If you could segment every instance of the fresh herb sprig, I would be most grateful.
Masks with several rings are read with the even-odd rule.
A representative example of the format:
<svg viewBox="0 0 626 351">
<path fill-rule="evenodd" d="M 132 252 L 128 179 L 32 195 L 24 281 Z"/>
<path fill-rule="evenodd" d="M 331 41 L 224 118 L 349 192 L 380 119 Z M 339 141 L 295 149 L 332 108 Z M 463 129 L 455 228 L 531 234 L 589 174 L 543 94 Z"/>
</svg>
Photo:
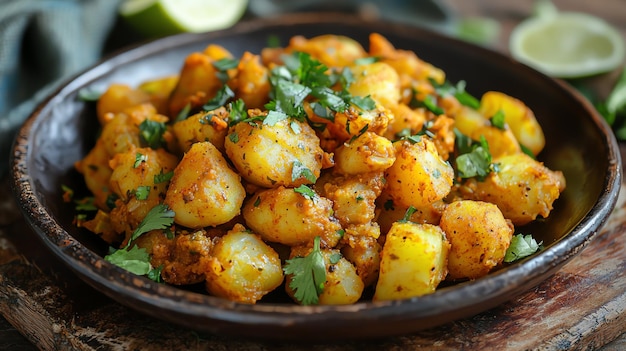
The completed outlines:
<svg viewBox="0 0 626 351">
<path fill-rule="evenodd" d="M 320 248 L 320 236 L 314 238 L 314 243 L 312 251 L 304 257 L 297 257 L 287 260 L 283 269 L 284 273 L 291 276 L 290 287 L 294 292 L 294 296 L 297 301 L 303 305 L 319 304 L 319 297 L 323 292 L 324 285 L 326 282 L 326 266 L 323 253 Z"/>
<path fill-rule="evenodd" d="M 150 256 L 145 249 L 131 244 L 142 235 L 153 230 L 163 230 L 168 229 L 173 223 L 175 213 L 164 204 L 159 204 L 152 208 L 134 231 L 124 247 L 116 250 L 112 248 L 109 254 L 105 256 L 105 260 L 114 264 L 132 273 L 139 275 L 148 275 L 152 280 L 156 280 L 155 278 L 156 274 L 151 273 L 154 269 L 150 263 Z"/>
</svg>

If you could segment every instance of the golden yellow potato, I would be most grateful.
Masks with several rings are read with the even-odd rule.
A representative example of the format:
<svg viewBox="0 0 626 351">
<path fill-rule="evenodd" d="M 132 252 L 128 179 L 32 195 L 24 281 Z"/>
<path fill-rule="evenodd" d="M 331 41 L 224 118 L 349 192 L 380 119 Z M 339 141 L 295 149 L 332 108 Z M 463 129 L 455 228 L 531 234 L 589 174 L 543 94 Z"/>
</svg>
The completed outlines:
<svg viewBox="0 0 626 351">
<path fill-rule="evenodd" d="M 334 170 L 339 173 L 346 175 L 350 175 L 383 171 L 390 167 L 395 161 L 395 150 L 391 141 L 384 137 L 371 132 L 365 132 L 363 134 L 335 149 L 334 156 L 335 163 Z"/>
<path fill-rule="evenodd" d="M 349 93 L 353 95 L 362 97 L 369 96 L 384 106 L 387 107 L 396 105 L 400 99 L 400 82 L 397 72 L 389 65 L 383 62 L 374 62 L 374 63 L 355 65 L 350 67 L 354 78 L 348 89 Z"/>
<path fill-rule="evenodd" d="M 414 51 L 396 49 L 385 37 L 377 33 L 372 33 L 369 37 L 370 46 L 369 55 L 382 58 L 382 62 L 386 63 L 393 67 L 401 77 L 406 75 L 407 79 L 426 81 L 430 78 L 441 84 L 445 81 L 445 73 L 440 69 L 427 62 L 420 59 Z"/>
<path fill-rule="evenodd" d="M 319 140 L 314 131 L 307 123 L 294 120 L 283 119 L 272 125 L 257 123 L 239 123 L 230 128 L 225 143 L 226 154 L 244 179 L 259 186 L 269 188 L 282 185 L 296 187 L 303 184 L 311 184 L 315 182 L 306 177 L 307 170 L 316 180 L 320 174 L 324 153 L 319 144 Z"/>
<path fill-rule="evenodd" d="M 379 276 L 373 300 L 375 301 L 404 299 L 432 293 L 446 276 L 449 244 L 443 231 L 437 226 L 426 224 L 418 224 L 410 222 L 397 222 L 392 225 L 382 249 Z"/>
<path fill-rule="evenodd" d="M 330 35 L 322 35 L 307 39 L 302 36 L 295 36 L 291 38 L 289 44 L 285 49 L 288 52 L 303 52 L 310 55 L 328 67 L 340 67 L 352 64 L 357 59 L 365 57 L 366 53 L 362 46 L 355 40 L 346 36 Z"/>
<path fill-rule="evenodd" d="M 283 283 L 283 272 L 279 255 L 257 235 L 249 232 L 241 225 L 237 225 L 225 235 L 217 239 L 211 251 L 212 258 L 209 269 L 206 275 L 206 286 L 208 291 L 216 296 L 228 298 L 229 300 L 247 303 L 255 303 L 268 293 L 272 291 Z"/>
<path fill-rule="evenodd" d="M 112 173 L 112 169 L 109 165 L 110 156 L 102 139 L 98 139 L 95 145 L 84 158 L 75 163 L 75 169 L 84 176 L 85 182 L 87 187 L 94 197 L 94 204 L 100 209 L 105 210 L 109 209 L 106 203 L 109 196 L 112 194 L 109 185 L 109 181 Z"/>
<path fill-rule="evenodd" d="M 388 130 L 383 135 L 390 140 L 398 140 L 403 136 L 414 135 L 421 131 L 426 120 L 426 112 L 422 109 L 413 109 L 402 103 L 394 105 L 388 107 L 394 117 L 388 126 Z"/>
<path fill-rule="evenodd" d="M 449 204 L 443 212 L 440 223 L 440 227 L 446 234 L 451 246 L 448 257 L 448 278 L 452 280 L 459 279 L 476 279 L 487 274 L 502 261 L 509 245 L 513 234 L 513 226 L 504 217 L 496 205 L 482 201 L 462 200 Z"/>
<path fill-rule="evenodd" d="M 198 228 L 210 226 L 216 226 L 228 222 L 240 213 L 240 209 L 246 194 L 239 175 L 231 169 L 227 162 L 218 149 L 209 142 L 198 142 L 193 145 L 176 167 L 164 201 L 175 213 L 175 222 L 180 225 L 192 228 Z"/>
<path fill-rule="evenodd" d="M 260 61 L 260 56 L 245 51 L 241 58 L 237 68 L 238 72 L 234 82 L 234 91 L 236 98 L 241 98 L 244 102 L 247 108 L 263 108 L 265 104 L 269 101 L 268 95 L 270 91 L 270 85 L 268 77 L 268 68 L 262 65 Z"/>
<path fill-rule="evenodd" d="M 169 98 L 179 79 L 178 75 L 172 75 L 160 78 L 143 82 L 136 88 L 148 94 L 150 103 L 157 109 L 158 113 L 166 115 L 169 113 L 168 108 Z"/>
<path fill-rule="evenodd" d="M 130 107 L 145 103 L 150 101 L 150 95 L 140 89 L 136 89 L 124 84 L 112 84 L 107 89 L 99 98 L 96 106 L 98 119 L 101 125 L 108 123 L 112 117 Z"/>
<path fill-rule="evenodd" d="M 116 207 L 110 213 L 113 227 L 120 232 L 126 231 L 128 236 L 134 230 L 152 208 L 164 200 L 169 181 L 158 179 L 164 175 L 173 171 L 178 162 L 178 158 L 162 149 L 134 148 L 124 153 L 116 154 L 110 162 L 110 166 L 113 170 L 110 179 L 110 189 L 122 201 L 116 203 Z"/>
<path fill-rule="evenodd" d="M 225 152 L 224 144 L 226 136 L 228 132 L 228 122 L 229 112 L 222 107 L 212 111 L 205 111 L 195 114 L 173 124 L 172 131 L 176 138 L 179 148 L 183 152 L 187 152 L 193 143 L 204 141 L 209 141 L 221 152 Z"/>
<path fill-rule="evenodd" d="M 394 143 L 396 150 L 396 160 L 392 166 L 385 171 L 385 177 L 387 181 L 387 192 L 391 197 L 396 205 L 407 208 L 411 206 L 421 208 L 444 198 L 450 191 L 454 176 L 452 167 L 440 157 L 433 142 L 426 137 L 422 137 L 418 142 L 414 143 L 405 140 Z"/>
<path fill-rule="evenodd" d="M 553 202 L 559 197 L 561 192 L 565 189 L 566 183 L 562 172 L 550 170 L 540 162 L 523 153 L 499 157 L 492 162 L 499 164 L 499 171 L 491 174 L 483 181 L 474 181 L 470 186 L 474 189 L 472 197 L 478 200 L 492 202 L 498 206 L 506 218 L 511 220 L 515 226 L 523 225 L 535 220 L 537 216 L 548 217 L 553 207 Z"/>
<path fill-rule="evenodd" d="M 305 245 L 312 242 L 316 236 L 320 236 L 324 247 L 335 247 L 340 237 L 339 231 L 341 227 L 337 220 L 333 215 L 332 201 L 316 195 L 312 198 L 299 193 L 294 189 L 280 186 L 272 189 L 261 190 L 250 197 L 243 206 L 242 213 L 248 227 L 260 235 L 265 241 L 275 242 L 291 246 Z"/>
<path fill-rule="evenodd" d="M 507 124 L 503 130 L 492 125 L 488 118 L 479 112 L 467 106 L 463 106 L 455 118 L 455 127 L 463 134 L 474 140 L 478 141 L 483 135 L 489 146 L 489 150 L 493 158 L 521 152 L 521 148 L 517 139 Z"/>
<path fill-rule="evenodd" d="M 222 88 L 223 84 L 217 74 L 219 71 L 214 67 L 213 63 L 221 59 L 232 58 L 232 54 L 222 47 L 218 45 L 211 44 L 202 52 L 195 52 L 187 56 L 180 72 L 180 76 L 175 88 L 173 90 L 169 100 L 169 116 L 177 116 L 180 111 L 188 105 L 194 110 L 199 108 L 216 95 L 217 92 Z"/>
<path fill-rule="evenodd" d="M 519 143 L 530 150 L 535 155 L 539 154 L 545 145 L 545 137 L 541 128 L 533 112 L 521 101 L 503 93 L 494 91 L 490 91 L 483 95 L 480 102 L 479 112 L 489 118 L 501 111 L 504 113 L 506 122 L 510 127 L 512 131 Z"/>
</svg>

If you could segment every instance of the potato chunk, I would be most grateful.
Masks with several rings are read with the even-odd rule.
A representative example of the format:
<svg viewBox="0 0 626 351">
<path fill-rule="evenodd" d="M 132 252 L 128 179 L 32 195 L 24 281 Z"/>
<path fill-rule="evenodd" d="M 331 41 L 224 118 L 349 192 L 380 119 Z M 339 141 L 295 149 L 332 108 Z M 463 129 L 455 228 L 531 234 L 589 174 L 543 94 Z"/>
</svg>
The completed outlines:
<svg viewBox="0 0 626 351">
<path fill-rule="evenodd" d="M 565 188 L 565 179 L 562 172 L 550 170 L 540 162 L 522 153 L 497 158 L 493 161 L 499 164 L 499 171 L 491 174 L 482 182 L 474 182 L 474 199 L 490 202 L 498 206 L 506 218 L 511 220 L 514 225 L 524 225 L 534 220 L 539 216 L 546 218 L 551 212 L 553 203 Z"/>
<path fill-rule="evenodd" d="M 188 117 L 187 119 L 177 122 L 173 125 L 172 130 L 177 140 L 179 149 L 183 152 L 187 152 L 193 143 L 207 141 L 211 142 L 216 148 L 222 152 L 224 151 L 224 141 L 228 131 L 228 126 L 227 122 L 229 114 L 223 107 L 213 111 L 203 111 Z"/>
<path fill-rule="evenodd" d="M 303 170 L 308 170 L 315 178 L 319 177 L 324 154 L 319 144 L 319 139 L 312 128 L 305 122 L 284 119 L 272 125 L 260 123 L 239 123 L 231 128 L 225 141 L 226 153 L 243 178 L 250 182 L 259 186 L 269 188 L 281 185 L 293 187 L 314 182 L 306 178 Z"/>
<path fill-rule="evenodd" d="M 390 167 L 395 160 L 395 150 L 390 140 L 382 136 L 369 132 L 364 133 L 348 143 L 343 144 L 335 150 L 335 171 L 345 175 L 366 173 L 383 171 Z"/>
<path fill-rule="evenodd" d="M 539 154 L 545 145 L 545 138 L 543 131 L 534 114 L 523 102 L 510 96 L 500 92 L 491 91 L 484 94 L 481 99 L 480 104 L 479 111 L 488 118 L 494 115 L 501 110 L 504 114 L 506 123 L 508 124 L 519 143 L 530 150 L 535 155 Z"/>
<path fill-rule="evenodd" d="M 194 144 L 176 167 L 164 201 L 175 213 L 175 223 L 192 228 L 199 228 L 209 226 L 216 226 L 228 222 L 240 213 L 240 209 L 246 194 L 239 175 L 233 171 L 218 149 L 209 142 L 199 142 Z"/>
<path fill-rule="evenodd" d="M 352 66 L 350 68 L 355 79 L 349 86 L 348 91 L 354 96 L 360 96 L 362 97 L 369 96 L 384 106 L 387 107 L 396 105 L 400 99 L 400 84 L 397 72 L 389 65 L 383 62 L 377 62 Z"/>
<path fill-rule="evenodd" d="M 396 160 L 392 166 L 386 170 L 387 187 L 386 191 L 391 197 L 397 206 L 422 208 L 434 202 L 442 199 L 450 192 L 454 176 L 452 167 L 440 157 L 433 142 L 423 136 L 418 143 L 412 143 L 408 141 L 402 141 L 395 143 L 396 153 Z"/>
<path fill-rule="evenodd" d="M 418 224 L 410 222 L 397 222 L 392 225 L 382 249 L 379 277 L 373 301 L 403 299 L 432 293 L 447 274 L 447 261 L 449 244 L 443 231 L 437 226 L 426 224 Z"/>
<path fill-rule="evenodd" d="M 443 212 L 440 225 L 450 242 L 451 246 L 448 258 L 448 279 L 476 279 L 487 274 L 496 266 L 501 263 L 508 248 L 513 234 L 513 227 L 510 222 L 505 219 L 496 205 L 485 202 L 466 200 L 450 203 Z"/>
<path fill-rule="evenodd" d="M 283 281 L 283 272 L 279 255 L 257 235 L 247 232 L 243 226 L 237 224 L 231 231 L 216 240 L 215 244 L 211 251 L 212 260 L 206 278 L 206 286 L 208 291 L 216 296 L 228 298 L 229 300 L 247 303 L 255 303 L 265 295 L 281 285 Z"/>
<path fill-rule="evenodd" d="M 333 210 L 331 201 L 323 197 L 316 195 L 312 198 L 299 193 L 295 189 L 282 187 L 264 190 L 253 195 L 244 205 L 242 213 L 247 225 L 255 232 L 261 235 L 264 240 L 275 242 L 291 246 L 304 245 L 312 242 L 316 236 L 321 236 L 322 246 L 333 247 L 337 244 L 340 236 L 338 232 L 341 228 L 337 220 L 332 216 Z"/>
</svg>

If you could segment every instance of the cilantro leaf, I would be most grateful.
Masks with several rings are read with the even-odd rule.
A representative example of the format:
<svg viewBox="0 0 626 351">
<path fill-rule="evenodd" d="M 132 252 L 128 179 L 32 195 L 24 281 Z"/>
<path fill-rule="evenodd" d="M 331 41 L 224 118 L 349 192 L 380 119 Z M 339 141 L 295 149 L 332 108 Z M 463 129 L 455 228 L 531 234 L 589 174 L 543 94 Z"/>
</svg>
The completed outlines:
<svg viewBox="0 0 626 351">
<path fill-rule="evenodd" d="M 489 120 L 493 126 L 501 130 L 505 130 L 505 114 L 503 110 L 498 110 Z"/>
<path fill-rule="evenodd" d="M 161 170 L 160 174 L 154 175 L 154 183 L 157 184 L 164 183 L 170 181 L 174 174 L 173 170 L 166 173 L 163 173 L 163 170 Z"/>
<path fill-rule="evenodd" d="M 292 167 L 292 181 L 294 181 L 300 178 L 304 178 L 311 183 L 315 183 L 317 179 L 317 178 L 310 169 L 303 165 L 300 161 L 297 160 L 293 162 Z"/>
<path fill-rule="evenodd" d="M 233 98 L 235 95 L 228 85 L 225 84 L 216 94 L 213 98 L 203 105 L 203 110 L 207 111 L 211 111 L 223 106 L 227 103 L 229 99 Z"/>
<path fill-rule="evenodd" d="M 369 96 L 362 97 L 356 96 L 352 96 L 350 99 L 350 103 L 356 106 L 362 110 L 367 111 L 373 110 L 376 106 L 376 104 L 374 100 L 368 95 Z"/>
<path fill-rule="evenodd" d="M 432 95 L 428 95 L 421 101 L 416 98 L 417 91 L 413 90 L 413 96 L 409 104 L 411 108 L 421 108 L 419 107 L 425 108 L 437 116 L 443 114 L 444 112 L 443 108 L 439 107 L 437 104 L 437 98 Z"/>
<path fill-rule="evenodd" d="M 157 149 L 161 147 L 165 142 L 163 135 L 166 131 L 166 127 L 164 123 L 151 120 L 145 119 L 139 126 L 141 142 L 145 144 L 149 147 L 153 149 Z"/>
<path fill-rule="evenodd" d="M 147 159 L 147 156 L 137 152 L 135 157 L 135 161 L 133 167 L 134 168 L 138 168 L 143 161 L 144 163 Z"/>
<path fill-rule="evenodd" d="M 286 260 L 286 264 L 283 268 L 284 273 L 288 275 L 292 275 L 289 286 L 294 292 L 294 296 L 297 301 L 303 305 L 319 304 L 319 295 L 323 292 L 323 288 L 326 281 L 326 269 L 324 257 L 320 247 L 320 238 L 318 235 L 314 240 L 313 250 L 309 254 L 304 257 L 297 257 Z"/>
<path fill-rule="evenodd" d="M 86 197 L 84 198 L 79 200 L 75 200 L 76 207 L 74 208 L 78 211 L 96 211 L 98 210 L 95 204 L 95 200 L 94 197 Z"/>
<path fill-rule="evenodd" d="M 137 200 L 145 200 L 148 198 L 151 186 L 138 186 L 134 193 Z"/>
<path fill-rule="evenodd" d="M 277 123 L 283 120 L 285 120 L 289 118 L 289 116 L 283 112 L 270 110 L 271 111 L 268 111 L 267 115 L 263 121 L 263 125 L 273 126 Z"/>
<path fill-rule="evenodd" d="M 458 82 L 456 86 L 453 86 L 449 81 L 445 81 L 443 84 L 438 84 L 435 80 L 431 78 L 430 82 L 433 87 L 438 95 L 443 97 L 451 95 L 455 97 L 462 105 L 470 107 L 474 109 L 478 109 L 480 105 L 480 101 L 470 94 L 465 91 L 466 82 L 462 80 Z"/>
<path fill-rule="evenodd" d="M 165 229 L 173 224 L 174 218 L 175 213 L 165 204 L 158 204 L 149 211 L 145 217 L 132 234 L 127 247 L 128 247 L 131 241 L 134 240 L 143 234 L 153 230 Z"/>
<path fill-rule="evenodd" d="M 456 137 L 455 142 L 457 150 L 457 156 L 455 160 L 457 175 L 461 178 L 470 178 L 475 177 L 479 180 L 483 180 L 490 173 L 498 170 L 497 164 L 492 164 L 492 157 L 486 140 L 483 135 L 478 142 L 474 141 L 456 129 L 453 129 Z"/>
<path fill-rule="evenodd" d="M 151 269 L 150 261 L 150 257 L 146 250 L 135 245 L 128 250 L 122 249 L 117 250 L 111 254 L 105 256 L 105 260 L 122 268 L 136 275 L 144 275 L 149 273 Z"/>
<path fill-rule="evenodd" d="M 535 239 L 530 235 L 516 234 L 512 239 L 510 245 L 505 254 L 504 261 L 505 262 L 509 263 L 531 255 L 541 249 L 542 242 L 537 243 Z"/>
<path fill-rule="evenodd" d="M 246 120 L 248 117 L 247 109 L 246 108 L 245 103 L 242 99 L 238 99 L 228 104 L 229 116 L 229 125 L 231 126 L 236 124 L 241 121 Z"/>
<path fill-rule="evenodd" d="M 179 112 L 175 120 L 177 122 L 182 121 L 188 118 L 191 110 L 191 103 L 187 103 Z"/>
<path fill-rule="evenodd" d="M 415 207 L 411 206 L 409 206 L 405 212 L 404 216 L 403 217 L 399 222 L 404 223 L 406 223 L 410 221 L 410 217 L 418 210 Z"/>
<path fill-rule="evenodd" d="M 315 199 L 317 195 L 312 189 L 305 185 L 300 185 L 299 187 L 295 188 L 294 189 L 295 192 L 300 194 L 304 197 L 310 200 L 314 200 Z"/>
</svg>

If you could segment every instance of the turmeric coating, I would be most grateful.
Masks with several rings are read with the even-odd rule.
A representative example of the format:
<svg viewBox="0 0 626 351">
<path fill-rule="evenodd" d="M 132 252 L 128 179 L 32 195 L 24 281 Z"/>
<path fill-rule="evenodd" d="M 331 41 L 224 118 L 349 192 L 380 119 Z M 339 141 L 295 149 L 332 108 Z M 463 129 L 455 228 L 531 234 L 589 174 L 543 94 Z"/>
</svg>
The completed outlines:
<svg viewBox="0 0 626 351">
<path fill-rule="evenodd" d="M 98 210 L 96 215 L 80 224 L 120 250 L 135 246 L 149 255 L 149 265 L 165 283 L 176 285 L 203 284 L 209 294 L 243 303 L 256 303 L 275 289 L 282 289 L 298 304 L 351 304 L 362 300 L 367 288 L 375 301 L 409 298 L 433 293 L 444 279 L 451 282 L 478 279 L 501 267 L 516 227 L 548 216 L 566 184 L 562 172 L 551 170 L 536 159 L 547 142 L 534 114 L 521 100 L 493 90 L 474 100 L 462 84 L 447 82 L 444 71 L 419 58 L 414 51 L 397 49 L 383 35 L 371 33 L 368 50 L 354 39 L 332 34 L 309 38 L 294 36 L 286 46 L 236 55 L 213 43 L 203 51 L 188 54 L 178 75 L 146 81 L 135 87 L 114 83 L 99 97 L 96 114 L 103 130 L 90 152 L 76 164 Z M 172 226 L 141 232 L 147 214 L 158 205 L 172 211 Z M 297 260 L 310 258 L 312 268 L 295 267 Z"/>
</svg>

